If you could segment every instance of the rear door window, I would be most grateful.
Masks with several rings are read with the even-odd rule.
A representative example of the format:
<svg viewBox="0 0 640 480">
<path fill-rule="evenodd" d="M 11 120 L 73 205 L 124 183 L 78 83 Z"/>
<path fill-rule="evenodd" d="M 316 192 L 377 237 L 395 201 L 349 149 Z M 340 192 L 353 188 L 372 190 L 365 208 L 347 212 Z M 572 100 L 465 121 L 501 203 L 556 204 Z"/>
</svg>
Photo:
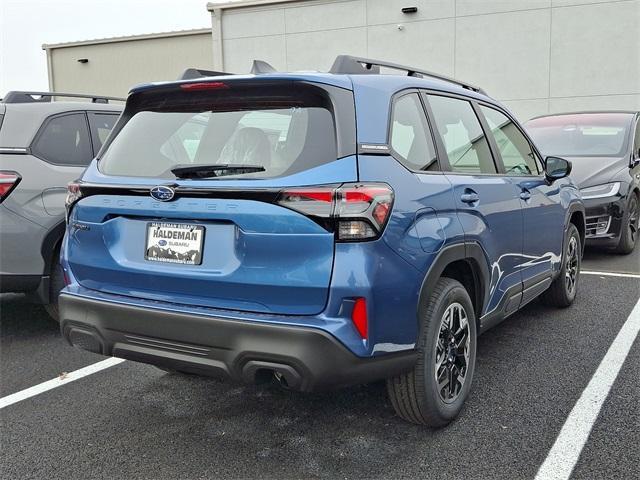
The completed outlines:
<svg viewBox="0 0 640 480">
<path fill-rule="evenodd" d="M 119 116 L 118 114 L 110 113 L 104 113 L 88 112 L 88 116 L 91 132 L 93 146 L 95 154 L 99 151 L 108 136 Z"/>
<path fill-rule="evenodd" d="M 417 93 L 411 93 L 401 96 L 394 104 L 393 109 L 390 142 L 391 147 L 401 162 L 409 169 L 419 171 L 439 171 L 435 148 L 433 142 L 422 104 Z"/>
<path fill-rule="evenodd" d="M 86 116 L 84 112 L 79 112 L 54 116 L 45 121 L 31 148 L 35 155 L 51 163 L 60 165 L 81 166 L 87 166 L 93 157 Z"/>
<path fill-rule="evenodd" d="M 337 136 L 333 104 L 315 91 L 311 94 L 290 87 L 285 89 L 279 88 L 271 98 L 270 91 L 265 89 L 259 93 L 240 95 L 231 89 L 194 101 L 186 102 L 179 97 L 175 103 L 165 100 L 162 105 L 135 112 L 113 140 L 100 160 L 100 168 L 103 173 L 113 175 L 176 178 L 172 171 L 176 168 L 202 165 L 250 167 L 261 167 L 261 171 L 238 173 L 244 178 L 270 178 L 293 174 L 334 160 L 338 157 Z M 237 176 L 230 171 L 225 178 Z M 350 122 L 356 123 L 353 115 Z"/>
<path fill-rule="evenodd" d="M 488 143 L 478 119 L 470 102 L 456 98 L 433 95 L 427 95 L 437 129 L 445 148 L 448 157 L 450 171 L 471 174 L 481 173 L 486 174 L 496 173 L 496 167 Z"/>
</svg>

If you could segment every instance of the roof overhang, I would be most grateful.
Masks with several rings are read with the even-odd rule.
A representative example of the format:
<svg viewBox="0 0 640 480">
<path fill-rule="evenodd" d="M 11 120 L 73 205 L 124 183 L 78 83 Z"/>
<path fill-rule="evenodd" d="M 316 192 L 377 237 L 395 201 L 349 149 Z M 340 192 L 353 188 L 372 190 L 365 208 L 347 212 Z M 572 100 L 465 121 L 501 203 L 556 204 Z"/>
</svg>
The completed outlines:
<svg viewBox="0 0 640 480">
<path fill-rule="evenodd" d="M 90 45 L 106 44 L 142 40 L 176 37 L 194 35 L 211 34 L 212 30 L 209 28 L 204 28 L 202 29 L 196 29 L 175 31 L 126 36 L 116 37 L 112 37 L 80 41 L 51 44 L 43 44 L 42 47 L 43 50 Z"/>
<path fill-rule="evenodd" d="M 218 10 L 234 9 L 248 7 L 253 7 L 266 6 L 278 4 L 283 4 L 296 2 L 300 2 L 302 0 L 240 0 L 236 1 L 227 1 L 211 2 L 207 3 L 207 10 L 211 12 Z"/>
</svg>

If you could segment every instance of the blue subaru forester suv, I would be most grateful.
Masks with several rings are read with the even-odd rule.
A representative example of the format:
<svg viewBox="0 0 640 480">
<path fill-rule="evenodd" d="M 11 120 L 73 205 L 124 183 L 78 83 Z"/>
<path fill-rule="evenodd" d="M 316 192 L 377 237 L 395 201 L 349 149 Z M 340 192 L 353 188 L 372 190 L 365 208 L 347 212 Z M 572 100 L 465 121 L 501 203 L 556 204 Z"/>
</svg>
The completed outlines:
<svg viewBox="0 0 640 480">
<path fill-rule="evenodd" d="M 69 185 L 67 230 L 62 255 L 66 286 L 59 299 L 62 334 L 72 345 L 100 353 L 152 364 L 166 370 L 226 377 L 247 383 L 275 379 L 288 388 L 306 391 L 386 380 L 391 402 L 400 417 L 419 424 L 442 427 L 456 417 L 471 389 L 478 335 L 542 294 L 550 303 L 565 308 L 575 299 L 585 233 L 584 210 L 577 189 L 568 177 L 571 165 L 561 158 L 543 158 L 509 111 L 471 85 L 398 65 L 340 55 L 329 73 L 279 73 L 258 62 L 252 75 L 217 75 L 132 88 L 124 112 L 107 142 L 81 179 Z M 404 74 L 380 74 L 381 66 Z"/>
</svg>

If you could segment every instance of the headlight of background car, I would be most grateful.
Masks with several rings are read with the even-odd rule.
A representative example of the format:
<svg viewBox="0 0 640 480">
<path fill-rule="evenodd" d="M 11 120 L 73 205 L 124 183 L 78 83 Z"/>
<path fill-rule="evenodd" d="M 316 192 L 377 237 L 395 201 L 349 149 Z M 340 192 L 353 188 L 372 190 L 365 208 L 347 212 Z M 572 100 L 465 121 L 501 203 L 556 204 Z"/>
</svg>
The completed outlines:
<svg viewBox="0 0 640 480">
<path fill-rule="evenodd" d="M 588 199 L 601 198 L 613 196 L 619 192 L 620 188 L 620 182 L 614 182 L 580 189 L 581 194 L 583 199 Z"/>
</svg>

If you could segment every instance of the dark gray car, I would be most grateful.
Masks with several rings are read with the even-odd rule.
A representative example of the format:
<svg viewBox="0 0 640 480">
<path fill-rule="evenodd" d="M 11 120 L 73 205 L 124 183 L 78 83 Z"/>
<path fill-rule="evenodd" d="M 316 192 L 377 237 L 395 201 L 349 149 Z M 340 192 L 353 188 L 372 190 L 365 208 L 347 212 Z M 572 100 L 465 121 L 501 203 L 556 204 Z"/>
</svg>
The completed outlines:
<svg viewBox="0 0 640 480">
<path fill-rule="evenodd" d="M 534 118 L 525 125 L 538 146 L 545 154 L 561 156 L 570 160 L 573 166 L 571 176 L 579 187 L 586 208 L 587 244 L 615 249 L 618 253 L 627 254 L 632 252 L 638 240 L 640 201 L 640 112 L 632 111 L 586 112 L 559 114 Z"/>
<path fill-rule="evenodd" d="M 114 98 L 68 94 L 54 94 L 47 92 L 9 92 L 0 103 L 0 292 L 27 292 L 37 301 L 46 305 L 49 312 L 57 319 L 56 297 L 63 280 L 58 264 L 60 242 L 64 233 L 65 201 L 68 183 L 79 177 L 100 148 L 122 110 L 122 106 L 107 104 Z M 64 97 L 81 97 L 81 101 L 52 101 Z"/>
</svg>

